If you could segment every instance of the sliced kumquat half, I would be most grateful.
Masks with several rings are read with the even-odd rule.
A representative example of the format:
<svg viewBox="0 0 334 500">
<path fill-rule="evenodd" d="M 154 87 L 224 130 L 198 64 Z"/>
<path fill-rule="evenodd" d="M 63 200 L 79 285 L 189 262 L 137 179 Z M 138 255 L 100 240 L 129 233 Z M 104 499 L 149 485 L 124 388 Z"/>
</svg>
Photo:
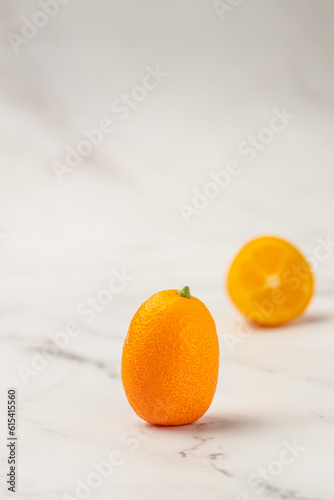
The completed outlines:
<svg viewBox="0 0 334 500">
<path fill-rule="evenodd" d="M 282 238 L 271 236 L 263 236 L 250 241 L 238 252 L 231 265 L 228 273 L 227 282 L 228 291 L 233 303 L 244 315 L 255 323 L 262 326 L 279 326 L 299 316 L 308 305 L 312 297 L 314 288 L 314 279 L 310 266 L 304 257 L 296 247 Z"/>
</svg>

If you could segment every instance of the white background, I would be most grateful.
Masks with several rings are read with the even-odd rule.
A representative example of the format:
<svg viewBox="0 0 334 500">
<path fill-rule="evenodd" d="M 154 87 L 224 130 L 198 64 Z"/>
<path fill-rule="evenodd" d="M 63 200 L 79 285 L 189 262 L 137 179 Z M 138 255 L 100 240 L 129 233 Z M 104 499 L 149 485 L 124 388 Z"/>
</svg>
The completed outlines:
<svg viewBox="0 0 334 500">
<path fill-rule="evenodd" d="M 306 255 L 312 256 L 320 238 L 333 237 L 333 188 L 334 36 L 333 21 L 334 7 L 332 1 L 245 1 L 219 17 L 211 1 L 70 1 L 15 53 L 9 35 L 21 35 L 24 16 L 30 21 L 41 8 L 36 1 L 19 2 L 1 2 L 0 158 L 0 233 L 7 234 L 0 247 L 1 333 L 4 347 L 3 364 L 8 368 L 5 385 L 23 385 L 17 374 L 16 364 L 32 357 L 30 350 L 44 342 L 49 331 L 56 331 L 74 317 L 77 304 L 106 285 L 112 269 L 126 268 L 135 277 L 123 293 L 95 321 L 93 331 L 103 338 L 90 345 L 85 336 L 71 345 L 72 354 L 80 357 L 86 349 L 96 360 L 114 364 L 118 374 L 122 343 L 131 317 L 140 304 L 156 291 L 189 285 L 193 294 L 202 299 L 213 313 L 219 327 L 237 315 L 227 300 L 222 282 L 233 255 L 246 240 L 262 234 L 280 235 L 294 242 Z M 67 146 L 75 147 L 83 138 L 82 130 L 96 128 L 102 118 L 111 118 L 117 127 L 60 183 L 52 167 L 56 161 L 64 163 Z M 228 160 L 237 159 L 243 171 L 187 224 L 180 214 L 180 203 L 191 204 L 195 188 L 201 191 L 210 179 L 209 172 L 225 169 Z M 157 66 L 170 75 L 124 120 L 110 110 L 111 103 L 141 83 L 148 70 Z M 252 162 L 238 152 L 238 145 L 268 125 L 275 108 L 297 115 Z M 333 290 L 334 256 L 330 255 L 317 268 L 317 295 L 309 314 L 319 318 L 319 303 Z M 28 388 L 21 388 L 22 399 L 29 401 L 36 390 L 62 377 L 63 365 L 56 365 L 35 379 Z M 32 478 L 38 467 L 38 453 L 26 448 L 32 469 L 21 484 L 35 494 Z M 330 372 L 330 360 L 321 359 L 328 347 L 322 344 L 313 365 L 317 374 L 325 366 L 325 378 Z M 54 493 L 56 479 L 48 476 L 46 483 Z M 127 418 L 136 418 L 122 398 Z M 304 362 L 297 370 L 308 372 Z"/>
</svg>

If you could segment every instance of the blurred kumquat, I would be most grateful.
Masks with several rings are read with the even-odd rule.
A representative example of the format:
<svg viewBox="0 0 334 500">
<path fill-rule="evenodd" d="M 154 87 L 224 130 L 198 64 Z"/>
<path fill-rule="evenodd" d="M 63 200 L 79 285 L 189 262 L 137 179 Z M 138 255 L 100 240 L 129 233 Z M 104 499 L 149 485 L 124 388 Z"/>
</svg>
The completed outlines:
<svg viewBox="0 0 334 500">
<path fill-rule="evenodd" d="M 227 286 L 229 294 L 234 304 L 244 315 L 255 323 L 262 326 L 279 326 L 297 317 L 305 310 L 313 295 L 314 281 L 312 272 L 309 265 L 301 253 L 290 243 L 283 239 L 272 236 L 264 236 L 251 240 L 238 252 L 229 269 L 227 280 Z"/>
</svg>

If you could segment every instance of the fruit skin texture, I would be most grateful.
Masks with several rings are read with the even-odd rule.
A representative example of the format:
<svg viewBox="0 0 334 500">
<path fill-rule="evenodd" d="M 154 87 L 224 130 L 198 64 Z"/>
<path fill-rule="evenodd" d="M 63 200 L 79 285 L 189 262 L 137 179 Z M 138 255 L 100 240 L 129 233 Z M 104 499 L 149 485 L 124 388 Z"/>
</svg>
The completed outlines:
<svg viewBox="0 0 334 500">
<path fill-rule="evenodd" d="M 301 253 L 290 243 L 283 239 L 272 236 L 263 236 L 248 242 L 237 254 L 229 270 L 227 281 L 227 286 L 230 297 L 238 309 L 248 318 L 260 326 L 279 326 L 297 317 L 305 310 L 313 295 L 314 281 L 312 272 L 309 265 Z"/>
<path fill-rule="evenodd" d="M 142 304 L 132 319 L 123 349 L 121 373 L 123 384 L 128 401 L 139 417 L 152 424 L 161 425 L 179 425 L 188 424 L 197 420 L 206 412 L 212 401 L 217 386 L 219 362 L 219 345 L 214 320 L 205 305 L 197 298 L 180 296 L 178 290 L 165 290 L 154 295 Z"/>
</svg>

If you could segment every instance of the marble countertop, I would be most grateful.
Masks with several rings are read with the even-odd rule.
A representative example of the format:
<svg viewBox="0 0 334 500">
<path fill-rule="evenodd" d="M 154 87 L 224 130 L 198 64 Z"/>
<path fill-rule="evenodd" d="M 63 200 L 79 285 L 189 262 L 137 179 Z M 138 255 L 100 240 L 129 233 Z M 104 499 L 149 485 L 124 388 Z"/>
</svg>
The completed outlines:
<svg viewBox="0 0 334 500">
<path fill-rule="evenodd" d="M 253 327 L 243 321 L 228 303 L 226 298 L 211 277 L 202 293 L 216 321 L 220 344 L 221 360 L 218 388 L 210 409 L 199 421 L 187 426 L 160 428 L 144 423 L 131 409 L 124 394 L 120 377 L 120 358 L 128 321 L 144 297 L 150 294 L 159 276 L 143 281 L 129 268 L 123 273 L 132 278 L 109 305 L 88 322 L 72 310 L 59 316 L 59 321 L 49 321 L 53 314 L 57 317 L 57 297 L 52 301 L 42 295 L 55 293 L 55 284 L 60 282 L 59 275 L 40 277 L 33 290 L 35 306 L 29 302 L 3 314 L 1 321 L 2 341 L 0 360 L 8 387 L 16 386 L 18 403 L 17 427 L 19 462 L 17 499 L 69 500 L 75 498 L 152 500 L 156 498 L 250 500 L 256 499 L 289 500 L 332 500 L 333 489 L 332 470 L 334 442 L 333 425 L 334 421 L 333 402 L 334 381 L 333 372 L 334 327 L 333 290 L 320 290 L 305 315 L 285 327 L 266 330 Z M 84 279 L 68 272 L 67 285 L 59 288 L 66 295 L 61 303 L 81 304 L 89 294 L 74 289 L 73 283 Z M 102 276 L 99 272 L 84 277 L 87 283 L 101 285 L 91 288 L 93 296 L 104 288 Z M 194 287 L 201 296 L 201 286 L 194 271 Z M 82 299 L 69 300 L 71 293 Z M 53 293 L 49 288 L 53 280 Z M 31 335 L 25 335 L 28 327 Z"/>
<path fill-rule="evenodd" d="M 0 376 L 1 498 L 12 495 L 6 488 L 7 461 L 5 413 L 7 389 L 17 388 L 17 500 L 333 500 L 334 425 L 334 246 L 318 252 L 320 241 L 334 241 L 333 170 L 333 3 L 245 1 L 207 2 L 98 0 L 91 2 L 28 0 L 21 2 L 2 2 L 0 54 L 3 70 L 0 82 Z M 220 376 L 216 395 L 208 413 L 195 424 L 174 428 L 153 427 L 140 420 L 128 405 L 120 379 L 120 362 L 123 343 L 131 318 L 141 303 L 157 291 L 186 286 L 207 305 L 216 322 L 221 350 Z M 247 326 L 229 302 L 222 283 L 231 259 L 245 241 L 262 234 L 279 235 L 294 242 L 315 264 L 316 294 L 305 316 L 285 327 L 266 331 Z M 118 278 L 118 293 L 103 292 L 114 277 Z M 94 311 L 88 304 L 98 295 L 105 304 Z M 57 178 L 55 165 L 67 166 L 62 179 Z M 225 16 L 217 4 L 229 4 Z M 192 218 L 183 217 L 186 204 Z"/>
</svg>

